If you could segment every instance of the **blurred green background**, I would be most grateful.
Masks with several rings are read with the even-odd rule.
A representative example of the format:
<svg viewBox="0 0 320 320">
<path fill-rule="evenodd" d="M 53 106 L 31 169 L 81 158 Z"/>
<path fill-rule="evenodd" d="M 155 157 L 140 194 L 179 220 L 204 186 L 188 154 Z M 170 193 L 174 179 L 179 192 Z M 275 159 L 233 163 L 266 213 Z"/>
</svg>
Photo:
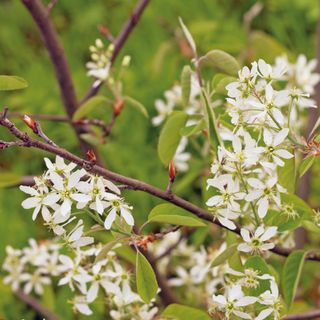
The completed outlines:
<svg viewBox="0 0 320 320">
<path fill-rule="evenodd" d="M 243 24 L 243 15 L 257 2 L 253 0 L 151 0 L 140 22 L 130 37 L 117 60 L 116 67 L 125 53 L 131 55 L 132 61 L 124 77 L 124 92 L 142 102 L 146 107 L 151 117 L 155 115 L 154 100 L 162 97 L 164 90 L 169 89 L 179 78 L 182 67 L 189 61 L 186 43 L 179 29 L 178 16 L 182 17 L 192 33 L 202 54 L 212 49 L 222 49 L 236 56 L 244 64 L 260 56 L 271 62 L 276 55 L 286 52 L 293 57 L 302 52 L 309 58 L 315 57 L 315 32 L 318 14 L 318 0 L 271 0 L 261 1 L 264 10 L 253 20 L 249 36 Z M 56 114 L 65 115 L 50 60 L 31 17 L 19 0 L 0 0 L 0 74 L 17 75 L 26 79 L 30 86 L 25 90 L 0 93 L 1 106 L 9 106 L 11 111 L 26 113 Z M 89 60 L 89 46 L 100 36 L 97 27 L 100 23 L 106 26 L 116 36 L 136 2 L 132 0 L 97 0 L 93 1 L 79 0 L 59 1 L 50 15 L 61 37 L 70 66 L 78 97 L 82 98 L 92 82 L 86 75 L 85 63 Z M 107 144 L 99 147 L 106 165 L 112 170 L 164 188 L 167 182 L 167 172 L 158 159 L 156 148 L 160 128 L 153 128 L 150 121 L 130 107 L 126 107 L 118 119 Z M 0 264 L 5 256 L 5 246 L 9 244 L 16 247 L 24 246 L 30 236 L 39 239 L 50 236 L 42 225 L 40 220 L 32 222 L 31 213 L 22 209 L 20 204 L 24 196 L 17 187 L 0 189 Z M 32 150 L 9 149 L 0 152 L 0 178 L 9 172 L 19 175 L 38 175 L 44 171 L 43 152 Z M 0 276 L 0 319 L 34 319 L 34 314 L 14 298 L 9 287 L 3 285 Z M 54 141 L 73 152 L 80 154 L 76 138 L 68 124 L 42 122 L 42 126 Z M 145 194 L 127 191 L 126 198 L 134 205 L 136 218 L 141 222 L 158 201 Z M 197 191 L 201 186 L 201 180 L 194 174 L 186 178 L 180 177 L 175 189 L 179 194 L 195 202 L 201 201 Z M 60 291 L 57 302 L 45 301 L 64 319 L 73 319 L 70 309 L 65 303 L 68 292 Z M 194 159 L 191 165 L 195 173 L 199 172 L 199 166 L 205 168 L 211 160 Z M 0 138 L 10 138 L 1 127 Z M 16 123 L 25 129 L 21 121 Z M 106 111 L 105 121 L 110 116 Z"/>
</svg>

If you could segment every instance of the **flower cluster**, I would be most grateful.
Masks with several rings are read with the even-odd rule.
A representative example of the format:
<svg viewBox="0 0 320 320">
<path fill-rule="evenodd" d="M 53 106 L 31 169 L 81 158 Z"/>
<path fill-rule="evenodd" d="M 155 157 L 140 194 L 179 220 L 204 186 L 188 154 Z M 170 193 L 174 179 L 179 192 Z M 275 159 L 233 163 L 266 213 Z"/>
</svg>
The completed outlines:
<svg viewBox="0 0 320 320">
<path fill-rule="evenodd" d="M 163 239 L 151 247 L 156 257 L 160 257 L 173 244 L 179 241 L 179 245 L 171 253 L 171 258 L 163 257 L 160 262 L 162 272 L 169 271 L 174 274 L 169 280 L 169 286 L 184 288 L 182 299 L 190 299 L 190 292 L 192 295 L 192 299 L 197 303 L 202 304 L 205 302 L 211 315 L 214 319 L 218 318 L 219 311 L 223 313 L 226 319 L 232 319 L 236 317 L 240 319 L 253 319 L 262 320 L 272 315 L 276 319 L 280 319 L 282 304 L 279 295 L 278 286 L 274 278 L 271 274 L 262 272 L 252 267 L 241 267 L 242 271 L 239 271 L 232 268 L 227 261 L 217 266 L 212 266 L 212 262 L 223 252 L 226 250 L 226 243 L 222 243 L 219 249 L 210 247 L 197 249 L 193 245 L 189 245 L 179 230 L 175 233 L 169 234 Z M 261 293 L 252 295 L 248 294 L 252 290 L 260 290 Z M 259 304 L 260 308 L 255 311 L 251 308 L 253 304 Z"/>
<path fill-rule="evenodd" d="M 93 243 L 93 238 L 83 236 L 84 225 L 82 219 L 78 220 L 76 226 L 68 233 L 65 227 L 77 218 L 74 213 L 75 207 L 78 211 L 88 213 L 91 217 L 104 226 L 107 230 L 111 229 L 114 223 L 123 224 L 123 222 L 130 226 L 134 226 L 134 220 L 131 213 L 132 207 L 127 204 L 121 196 L 119 188 L 111 182 L 101 177 L 94 176 L 82 169 L 77 169 L 74 163 L 66 164 L 62 158 L 57 155 L 55 164 L 45 157 L 45 162 L 48 169 L 41 178 L 35 178 L 35 187 L 20 186 L 21 190 L 31 196 L 22 202 L 22 207 L 26 209 L 34 209 L 32 217 L 34 221 L 40 212 L 46 225 L 58 236 L 62 238 L 73 247 L 80 247 Z"/>
<path fill-rule="evenodd" d="M 314 63 L 306 64 L 305 58 L 300 56 L 296 65 L 290 65 L 284 57 L 277 59 L 275 66 L 271 66 L 261 59 L 257 62 L 253 62 L 251 68 L 245 67 L 239 71 L 238 80 L 227 85 L 227 111 L 231 122 L 234 126 L 231 138 L 218 148 L 217 155 L 211 167 L 213 178 L 208 179 L 207 185 L 214 195 L 208 199 L 207 205 L 215 218 L 223 225 L 230 229 L 236 229 L 235 219 L 241 217 L 251 225 L 242 229 L 241 234 L 244 242 L 238 246 L 238 251 L 255 253 L 272 249 L 276 244 L 268 242 L 277 235 L 277 226 L 265 227 L 264 219 L 271 208 L 279 212 L 287 212 L 287 204 L 282 201 L 281 194 L 288 192 L 279 182 L 278 173 L 280 168 L 284 167 L 286 162 L 294 156 L 295 140 L 293 136 L 292 119 L 291 115 L 296 108 L 314 107 L 314 101 L 308 97 L 314 86 L 319 80 L 319 75 L 311 73 L 314 67 Z M 302 75 L 303 81 L 294 70 L 300 69 L 301 65 L 305 65 L 305 71 Z M 287 82 L 285 88 L 279 84 L 279 80 Z M 251 237 L 249 229 L 256 228 Z M 251 222 L 255 220 L 255 227 Z"/>
<path fill-rule="evenodd" d="M 93 246 L 87 250 L 76 249 L 71 257 L 61 253 L 62 245 L 55 242 L 44 241 L 39 244 L 33 239 L 29 239 L 29 246 L 19 250 L 7 247 L 7 256 L 2 268 L 9 273 L 4 279 L 4 283 L 11 284 L 13 290 L 15 291 L 22 287 L 25 293 L 30 293 L 33 291 L 38 295 L 44 294 L 43 285 L 50 285 L 52 281 L 51 277 L 59 277 L 58 286 L 68 285 L 73 293 L 74 297 L 71 302 L 75 310 L 86 315 L 91 315 L 92 311 L 89 305 L 95 301 L 99 295 L 105 296 L 108 310 L 111 318 L 115 320 L 119 320 L 134 315 L 135 319 L 144 319 L 151 320 L 159 310 L 151 304 L 148 305 L 143 303 L 137 293 L 132 290 L 130 282 L 130 272 L 123 268 L 117 259 L 114 251 L 109 251 L 103 258 L 97 261 L 97 258 L 101 252 L 102 248 Z"/>
</svg>

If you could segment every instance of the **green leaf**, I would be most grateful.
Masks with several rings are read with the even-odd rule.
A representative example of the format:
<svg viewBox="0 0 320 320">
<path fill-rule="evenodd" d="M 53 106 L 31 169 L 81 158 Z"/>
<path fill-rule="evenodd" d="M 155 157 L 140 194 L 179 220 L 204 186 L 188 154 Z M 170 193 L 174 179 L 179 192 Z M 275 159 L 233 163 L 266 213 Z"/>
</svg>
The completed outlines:
<svg viewBox="0 0 320 320">
<path fill-rule="evenodd" d="M 99 145 L 103 143 L 103 140 L 99 137 L 97 136 L 93 133 L 82 133 L 84 134 L 80 134 L 81 139 L 87 142 L 92 145 L 96 145 L 95 146 Z"/>
<path fill-rule="evenodd" d="M 199 64 L 201 68 L 204 67 L 211 67 L 215 69 L 216 71 L 224 73 L 228 75 L 235 76 L 236 76 L 238 71 L 240 68 L 240 66 L 235 58 L 226 52 L 225 52 L 221 50 L 212 50 L 205 55 L 200 58 L 199 60 Z"/>
<path fill-rule="evenodd" d="M 187 226 L 196 227 L 203 227 L 207 225 L 200 219 L 194 215 L 180 208 L 169 203 L 164 203 L 166 204 L 161 204 L 153 208 L 148 217 L 148 221 L 153 222 L 167 223 L 171 224 Z"/>
<path fill-rule="evenodd" d="M 182 19 L 179 16 L 179 21 L 182 28 L 184 34 L 194 54 L 195 57 L 196 55 L 196 45 L 194 40 L 191 34 L 188 29 L 185 25 Z"/>
<path fill-rule="evenodd" d="M 208 125 L 209 136 L 210 142 L 214 150 L 217 151 L 218 147 L 218 146 L 222 144 L 219 134 L 217 130 L 216 121 L 215 115 L 209 101 L 209 99 L 205 91 L 203 89 L 202 92 L 202 96 L 205 106 Z"/>
<path fill-rule="evenodd" d="M 136 262 L 136 275 L 137 291 L 141 298 L 145 303 L 149 303 L 155 296 L 158 290 L 158 286 L 155 274 L 152 267 L 144 255 L 137 251 Z"/>
<path fill-rule="evenodd" d="M 290 159 L 284 160 L 285 164 L 283 167 L 278 167 L 278 181 L 280 185 L 287 189 L 288 192 L 293 193 L 295 192 L 296 184 L 296 175 L 295 156 Z"/>
<path fill-rule="evenodd" d="M 94 96 L 87 101 L 79 107 L 73 115 L 73 116 L 72 120 L 75 121 L 84 118 L 88 117 L 91 113 L 97 109 L 99 109 L 105 107 L 106 105 L 111 103 L 110 99 L 107 98 L 103 96 Z"/>
<path fill-rule="evenodd" d="M 29 86 L 26 80 L 20 77 L 15 76 L 1 75 L 0 76 L 0 91 L 8 91 L 22 89 L 23 89 Z"/>
<path fill-rule="evenodd" d="M 243 271 L 243 267 L 242 262 L 240 256 L 240 255 L 237 250 L 234 254 L 228 257 L 228 262 L 231 268 L 238 271 Z M 230 231 L 227 231 L 226 239 L 227 247 L 230 247 L 234 245 L 234 244 L 238 245 L 239 242 L 238 237 L 236 234 Z"/>
<path fill-rule="evenodd" d="M 235 77 L 224 75 L 226 74 L 224 74 L 219 73 L 215 75 L 212 80 L 212 86 L 216 94 L 217 93 L 222 95 L 226 95 L 227 93 L 226 87 L 228 84 L 237 80 Z"/>
<path fill-rule="evenodd" d="M 147 110 L 144 105 L 135 99 L 131 97 L 127 96 L 125 96 L 123 97 L 124 101 L 126 101 L 133 107 L 137 110 L 143 115 L 147 118 L 149 117 Z"/>
<path fill-rule="evenodd" d="M 282 275 L 282 289 L 285 301 L 287 305 L 288 309 L 290 309 L 294 300 L 294 299 L 301 274 L 304 263 L 305 255 L 306 257 L 306 251 L 299 250 L 291 253 L 286 260 L 283 270 Z"/>
<path fill-rule="evenodd" d="M 178 320 L 210 320 L 211 318 L 205 311 L 191 307 L 183 305 L 177 304 L 169 304 L 171 305 L 167 306 L 165 310 L 163 311 L 162 316 L 167 317 L 171 319 Z"/>
<path fill-rule="evenodd" d="M 313 127 L 309 135 L 309 137 L 312 137 L 316 130 L 319 128 L 320 124 L 320 117 L 319 117 Z"/>
<path fill-rule="evenodd" d="M 198 123 L 194 125 L 190 125 L 185 127 L 180 130 L 180 133 L 182 136 L 189 137 L 196 134 L 200 132 L 204 129 L 206 128 L 206 123 L 204 119 L 203 119 L 198 122 Z"/>
<path fill-rule="evenodd" d="M 181 75 L 181 79 L 182 97 L 182 101 L 184 106 L 187 106 L 189 102 L 191 89 L 191 77 L 192 71 L 189 65 L 185 65 L 183 69 Z"/>
<path fill-rule="evenodd" d="M 18 175 L 12 172 L 0 172 L 0 188 L 3 188 L 13 186 L 19 184 L 21 181 L 21 176 Z"/>
<path fill-rule="evenodd" d="M 270 63 L 273 63 L 275 58 L 282 55 L 286 53 L 289 58 L 293 56 L 286 47 L 285 47 L 273 37 L 261 31 L 255 31 L 251 33 L 250 40 L 251 47 L 250 49 L 251 57 L 251 61 L 256 60 L 260 58 L 265 60 Z"/>
<path fill-rule="evenodd" d="M 218 256 L 210 263 L 210 267 L 214 267 L 222 264 L 223 263 L 237 251 L 237 248 L 238 244 L 234 244 L 230 246 Z"/>
<path fill-rule="evenodd" d="M 175 154 L 177 148 L 181 139 L 180 130 L 185 126 L 188 116 L 186 113 L 179 111 L 177 112 L 173 112 L 168 118 L 164 126 L 161 131 L 158 144 L 158 153 L 161 161 L 166 165 L 172 160 Z"/>
<path fill-rule="evenodd" d="M 313 164 L 315 160 L 315 156 L 309 156 L 305 158 L 304 158 L 301 163 L 299 167 L 299 177 L 301 178 L 310 168 Z"/>
<path fill-rule="evenodd" d="M 111 251 L 116 244 L 119 243 L 119 239 L 115 239 L 115 240 L 109 242 L 105 245 L 102 248 L 97 256 L 95 260 L 95 264 L 96 263 L 100 261 L 105 259 L 110 251 Z"/>
</svg>

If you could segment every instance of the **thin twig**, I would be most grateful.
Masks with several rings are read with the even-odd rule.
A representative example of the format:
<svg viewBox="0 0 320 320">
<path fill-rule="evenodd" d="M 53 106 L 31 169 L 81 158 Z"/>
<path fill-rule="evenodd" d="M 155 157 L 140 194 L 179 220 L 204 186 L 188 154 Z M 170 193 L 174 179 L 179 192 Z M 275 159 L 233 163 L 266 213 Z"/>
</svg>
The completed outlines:
<svg viewBox="0 0 320 320">
<path fill-rule="evenodd" d="M 15 295 L 22 301 L 47 320 L 59 320 L 60 318 L 54 313 L 41 304 L 37 299 L 29 295 L 28 295 L 21 290 L 15 291 Z"/>
<path fill-rule="evenodd" d="M 121 50 L 129 36 L 132 32 L 139 21 L 144 11 L 150 0 L 140 0 L 135 8 L 131 14 L 128 20 L 114 42 L 114 50 L 112 56 L 110 60 L 111 64 L 112 65 L 118 56 Z M 91 88 L 90 88 L 85 96 L 81 101 L 80 104 L 82 104 L 92 97 L 97 94 L 102 84 L 103 83 L 99 83 L 99 85 L 92 84 Z"/>
<path fill-rule="evenodd" d="M 43 150 L 53 154 L 58 155 L 65 159 L 74 163 L 83 168 L 89 172 L 93 173 L 115 182 L 129 186 L 136 190 L 142 191 L 178 206 L 192 213 L 201 219 L 208 221 L 228 230 L 240 235 L 240 226 L 236 224 L 236 229 L 230 230 L 221 224 L 218 220 L 214 220 L 212 215 L 206 210 L 201 208 L 174 194 L 169 194 L 165 191 L 142 181 L 127 177 L 104 168 L 98 165 L 94 165 L 88 161 L 81 158 L 60 147 L 47 144 L 32 138 L 18 129 L 11 121 L 0 116 L 0 125 L 6 127 L 11 133 L 13 135 L 25 143 L 20 146 L 25 147 L 31 147 Z M 282 256 L 287 256 L 293 251 L 290 249 L 282 248 L 277 246 L 270 251 Z M 314 252 L 309 252 L 306 257 L 307 260 L 320 261 L 320 255 Z"/>
<path fill-rule="evenodd" d="M 51 12 L 57 3 L 58 0 L 51 0 L 49 4 L 47 6 L 47 16 L 49 16 Z"/>
</svg>

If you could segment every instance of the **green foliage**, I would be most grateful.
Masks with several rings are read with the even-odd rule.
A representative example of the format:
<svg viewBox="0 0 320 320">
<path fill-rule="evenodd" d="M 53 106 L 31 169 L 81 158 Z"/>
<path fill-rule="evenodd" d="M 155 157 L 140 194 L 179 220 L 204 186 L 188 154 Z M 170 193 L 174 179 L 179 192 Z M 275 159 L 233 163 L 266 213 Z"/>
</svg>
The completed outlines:
<svg viewBox="0 0 320 320">
<path fill-rule="evenodd" d="M 164 126 L 161 131 L 158 144 L 158 152 L 160 159 L 163 163 L 163 164 L 168 165 L 173 158 L 175 154 L 176 150 L 181 139 L 180 130 L 185 126 L 188 116 L 186 113 L 177 111 L 171 114 L 168 118 Z"/>
<path fill-rule="evenodd" d="M 0 188 L 10 187 L 11 186 L 17 185 L 21 180 L 21 176 L 18 175 L 18 174 L 11 172 L 1 172 L 0 177 Z"/>
<path fill-rule="evenodd" d="M 22 89 L 28 87 L 28 83 L 23 78 L 15 76 L 0 75 L 0 91 L 8 91 Z"/>
<path fill-rule="evenodd" d="M 73 119 L 75 121 L 83 118 L 90 117 L 88 116 L 93 117 L 94 114 L 102 109 L 105 113 L 105 110 L 107 106 L 111 106 L 111 100 L 103 96 L 99 95 L 91 98 L 79 107 L 75 113 L 74 112 Z"/>
<path fill-rule="evenodd" d="M 192 70 L 190 66 L 189 65 L 185 65 L 187 66 L 184 66 L 181 74 L 181 78 L 182 96 L 182 101 L 184 106 L 186 106 L 189 102 L 190 95 L 191 89 L 191 78 Z"/>
<path fill-rule="evenodd" d="M 228 258 L 232 256 L 237 252 L 237 248 L 238 244 L 232 244 L 231 246 L 227 247 L 225 251 L 224 251 L 211 262 L 210 267 L 214 267 L 219 265 L 225 262 Z"/>
<path fill-rule="evenodd" d="M 313 164 L 315 160 L 315 156 L 306 156 L 308 157 L 304 158 L 299 167 L 299 176 L 300 178 L 310 169 Z"/>
<path fill-rule="evenodd" d="M 284 299 L 287 305 L 288 309 L 290 309 L 292 305 L 300 279 L 306 253 L 305 251 L 295 251 L 290 254 L 286 260 L 282 274 L 281 282 Z"/>
<path fill-rule="evenodd" d="M 211 318 L 207 313 L 199 309 L 183 305 L 177 304 L 171 304 L 166 308 L 162 314 L 162 316 L 163 316 L 169 319 L 176 320 L 186 320 L 184 319 L 193 320 L 210 320 Z"/>
<path fill-rule="evenodd" d="M 219 72 L 221 72 L 231 76 L 236 76 L 238 71 L 240 68 L 240 66 L 235 58 L 226 52 L 225 52 L 221 50 L 213 50 L 209 52 L 204 56 L 203 56 L 199 59 L 199 63 L 200 67 L 210 67 Z"/>
<path fill-rule="evenodd" d="M 169 203 L 164 203 L 166 204 L 161 204 L 152 209 L 148 217 L 148 222 L 156 222 L 167 223 L 177 225 L 187 226 L 194 227 L 203 227 L 207 225 L 204 222 L 194 215 L 184 210 Z"/>
<path fill-rule="evenodd" d="M 133 98 L 128 96 L 125 96 L 123 97 L 124 101 L 129 102 L 127 103 L 141 113 L 144 117 L 148 118 L 149 117 L 148 112 L 144 105 L 140 102 L 137 100 Z"/>
<path fill-rule="evenodd" d="M 208 129 L 208 132 L 209 140 L 212 146 L 213 150 L 217 151 L 218 146 L 222 144 L 222 142 L 217 129 L 216 118 L 212 107 L 210 103 L 209 98 L 204 90 L 202 90 L 202 97 L 204 102 L 206 113 Z"/>
<path fill-rule="evenodd" d="M 158 286 L 155 274 L 150 264 L 143 254 L 137 251 L 136 262 L 136 273 L 137 291 L 141 298 L 145 303 L 149 303 L 155 296 L 158 290 Z"/>
</svg>

